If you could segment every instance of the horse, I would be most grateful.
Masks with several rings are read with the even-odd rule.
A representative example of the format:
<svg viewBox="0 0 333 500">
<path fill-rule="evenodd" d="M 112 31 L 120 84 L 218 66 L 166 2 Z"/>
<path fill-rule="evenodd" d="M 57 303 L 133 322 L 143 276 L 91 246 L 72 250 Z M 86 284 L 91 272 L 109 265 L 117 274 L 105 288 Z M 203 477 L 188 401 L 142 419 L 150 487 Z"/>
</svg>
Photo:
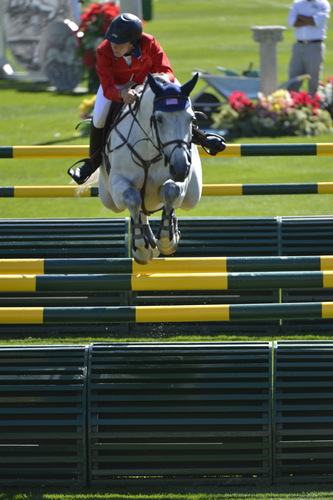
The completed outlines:
<svg viewBox="0 0 333 500">
<path fill-rule="evenodd" d="M 99 196 L 104 206 L 114 212 L 119 213 L 128 209 L 131 219 L 132 255 L 137 263 L 146 264 L 159 254 L 170 255 L 176 251 L 180 238 L 175 209 L 189 210 L 195 207 L 201 198 L 202 184 L 202 173 L 200 157 L 197 148 L 192 142 L 192 127 L 195 117 L 189 96 L 198 79 L 198 74 L 182 86 L 178 81 L 171 83 L 166 75 L 149 74 L 144 84 L 136 89 L 140 96 L 134 105 L 125 105 L 116 121 L 107 135 L 102 165 L 99 171 Z M 162 209 L 160 226 L 155 238 L 149 224 L 149 216 Z"/>
</svg>

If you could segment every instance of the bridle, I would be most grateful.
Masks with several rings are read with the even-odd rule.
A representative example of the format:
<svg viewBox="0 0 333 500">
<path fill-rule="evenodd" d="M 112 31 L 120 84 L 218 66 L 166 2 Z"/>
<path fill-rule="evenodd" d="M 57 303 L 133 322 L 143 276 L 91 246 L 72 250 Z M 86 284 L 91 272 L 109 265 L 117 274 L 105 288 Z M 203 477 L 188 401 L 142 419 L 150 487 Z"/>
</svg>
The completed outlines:
<svg viewBox="0 0 333 500">
<path fill-rule="evenodd" d="M 154 164 L 164 158 L 164 163 L 165 167 L 170 166 L 171 157 L 177 148 L 184 148 L 190 163 L 191 159 L 191 134 L 189 134 L 189 140 L 175 139 L 170 141 L 162 142 L 158 127 L 156 115 L 156 103 L 170 99 L 184 99 L 189 100 L 188 96 L 180 94 L 172 95 L 164 95 L 159 97 L 155 97 L 153 104 L 153 112 L 150 119 L 150 123 L 155 133 L 157 145 L 142 127 L 137 117 L 137 114 L 140 107 L 143 96 L 148 85 L 148 82 L 145 83 L 139 99 L 135 102 L 134 106 L 128 104 L 128 110 L 125 114 L 120 116 L 116 122 L 112 127 L 123 142 L 113 149 L 108 151 L 110 153 L 125 146 L 130 150 L 132 157 L 134 163 L 144 169 L 144 180 L 143 185 L 140 191 L 142 202 L 142 213 L 149 216 L 163 208 L 153 211 L 148 211 L 145 207 L 144 203 L 146 186 L 148 178 L 149 168 Z M 136 151 L 135 146 L 143 140 L 149 141 L 158 153 L 151 160 L 146 160 Z M 117 125 L 130 113 L 133 119 L 126 138 L 122 133 Z M 132 145 L 129 140 L 135 122 L 146 136 Z M 175 144 L 169 156 L 164 151 L 165 147 Z"/>
<path fill-rule="evenodd" d="M 154 107 L 153 112 L 151 116 L 151 125 L 154 129 L 159 150 L 164 157 L 165 166 L 170 166 L 171 158 L 173 154 L 177 148 L 184 148 L 190 162 L 191 159 L 191 138 L 187 141 L 180 139 L 176 139 L 164 142 L 162 142 L 159 131 L 158 126 L 158 121 L 156 117 L 156 104 L 162 101 L 166 101 L 170 99 L 184 100 L 186 101 L 189 99 L 188 96 L 181 94 L 176 94 L 174 95 L 164 95 L 159 97 L 155 97 L 154 102 Z M 171 155 L 166 155 L 164 150 L 167 146 L 175 144 L 170 154 Z"/>
</svg>

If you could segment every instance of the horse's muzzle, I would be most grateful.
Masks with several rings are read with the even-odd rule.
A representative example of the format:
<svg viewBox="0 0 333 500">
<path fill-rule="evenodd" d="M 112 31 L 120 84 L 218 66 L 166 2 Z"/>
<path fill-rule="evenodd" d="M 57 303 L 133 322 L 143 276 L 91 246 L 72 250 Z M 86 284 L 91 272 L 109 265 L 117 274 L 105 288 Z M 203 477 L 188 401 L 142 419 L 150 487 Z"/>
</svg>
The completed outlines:
<svg viewBox="0 0 333 500">
<path fill-rule="evenodd" d="M 184 149 L 180 150 L 180 148 L 177 153 L 172 156 L 172 160 L 170 162 L 170 173 L 171 177 L 174 182 L 184 182 L 188 175 L 191 165 L 191 156 Z"/>
</svg>

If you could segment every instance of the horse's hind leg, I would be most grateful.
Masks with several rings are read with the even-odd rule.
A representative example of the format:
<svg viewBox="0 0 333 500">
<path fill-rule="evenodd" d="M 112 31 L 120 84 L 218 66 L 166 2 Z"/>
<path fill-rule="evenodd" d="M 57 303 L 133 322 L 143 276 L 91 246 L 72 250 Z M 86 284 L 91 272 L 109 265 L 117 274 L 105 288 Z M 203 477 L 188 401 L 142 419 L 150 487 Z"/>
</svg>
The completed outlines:
<svg viewBox="0 0 333 500">
<path fill-rule="evenodd" d="M 131 226 L 132 248 L 132 253 L 135 261 L 141 264 L 146 264 L 153 258 L 154 254 L 147 228 L 144 227 L 140 211 L 141 207 L 141 199 L 140 194 L 134 187 L 128 187 L 123 194 L 123 200 L 131 215 Z"/>
<path fill-rule="evenodd" d="M 175 215 L 174 205 L 176 200 L 180 195 L 180 188 L 173 180 L 169 180 L 161 187 L 161 194 L 164 205 L 160 227 L 157 234 L 158 242 L 158 248 L 161 253 L 165 255 L 171 255 L 176 251 L 180 238 L 180 232 L 178 229 L 177 219 Z"/>
</svg>

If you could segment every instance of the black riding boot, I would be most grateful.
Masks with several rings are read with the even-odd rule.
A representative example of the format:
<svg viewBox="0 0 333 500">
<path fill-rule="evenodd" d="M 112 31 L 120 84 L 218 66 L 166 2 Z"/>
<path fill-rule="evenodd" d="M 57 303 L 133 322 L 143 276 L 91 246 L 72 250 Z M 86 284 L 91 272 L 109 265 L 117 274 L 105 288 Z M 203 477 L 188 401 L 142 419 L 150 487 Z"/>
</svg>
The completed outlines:
<svg viewBox="0 0 333 500">
<path fill-rule="evenodd" d="M 90 157 L 80 160 L 74 164 L 68 169 L 68 173 L 73 179 L 76 183 L 80 185 L 87 181 L 92 174 L 98 169 L 101 164 L 102 160 L 103 134 L 104 133 L 103 128 L 96 128 L 91 122 L 90 129 L 90 142 L 89 151 Z M 74 167 L 80 163 L 83 163 L 75 168 Z"/>
<path fill-rule="evenodd" d="M 202 132 L 199 128 L 193 126 L 192 135 L 192 142 L 197 145 L 201 145 L 206 152 L 214 157 L 218 153 L 223 151 L 226 147 L 226 143 L 224 138 L 218 134 L 210 133 L 206 133 Z"/>
</svg>

